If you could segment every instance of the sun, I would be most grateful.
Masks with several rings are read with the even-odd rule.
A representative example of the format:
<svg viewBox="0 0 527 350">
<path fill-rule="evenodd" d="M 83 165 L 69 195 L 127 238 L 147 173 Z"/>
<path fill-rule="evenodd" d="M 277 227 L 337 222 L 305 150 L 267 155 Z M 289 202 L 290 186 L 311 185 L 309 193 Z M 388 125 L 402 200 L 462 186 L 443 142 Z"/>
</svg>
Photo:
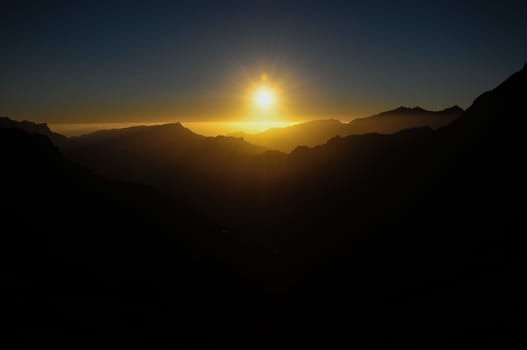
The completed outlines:
<svg viewBox="0 0 527 350">
<path fill-rule="evenodd" d="M 254 96 L 254 100 L 258 107 L 262 108 L 263 109 L 267 109 L 273 106 L 276 100 L 274 92 L 268 88 L 263 87 L 257 90 Z"/>
</svg>

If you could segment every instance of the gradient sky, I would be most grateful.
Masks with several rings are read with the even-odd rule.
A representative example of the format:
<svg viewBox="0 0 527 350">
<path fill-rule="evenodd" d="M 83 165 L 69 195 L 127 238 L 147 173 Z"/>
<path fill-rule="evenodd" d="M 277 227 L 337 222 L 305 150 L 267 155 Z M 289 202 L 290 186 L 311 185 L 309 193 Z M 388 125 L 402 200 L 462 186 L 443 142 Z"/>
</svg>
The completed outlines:
<svg viewBox="0 0 527 350">
<path fill-rule="evenodd" d="M 521 1 L 347 1 L 103 1 L 35 1 L 13 0 L 0 4 L 0 114 L 19 119 L 53 122 L 97 122 L 237 119 L 248 109 L 245 95 L 252 81 L 257 81 L 263 72 L 267 72 L 271 81 L 283 91 L 282 102 L 288 118 L 303 120 L 314 118 L 345 118 L 368 115 L 403 105 L 440 109 L 456 104 L 466 108 L 478 94 L 491 88 L 522 67 L 527 60 L 527 1 Z"/>
</svg>

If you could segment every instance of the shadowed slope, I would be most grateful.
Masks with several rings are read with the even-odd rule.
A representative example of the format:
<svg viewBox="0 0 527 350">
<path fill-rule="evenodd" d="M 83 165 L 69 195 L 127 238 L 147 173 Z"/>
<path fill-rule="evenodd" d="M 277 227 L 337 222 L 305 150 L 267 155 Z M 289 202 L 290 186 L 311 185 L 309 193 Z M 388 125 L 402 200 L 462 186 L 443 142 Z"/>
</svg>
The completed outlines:
<svg viewBox="0 0 527 350">
<path fill-rule="evenodd" d="M 480 344 L 490 347 L 524 344 L 525 323 L 523 317 L 511 311 L 526 308 L 523 296 L 527 291 L 517 278 L 527 266 L 525 250 L 526 237 L 516 228 L 524 226 L 521 209 L 509 199 L 524 193 L 524 171 L 521 164 L 523 139 L 515 121 L 526 115 L 527 73 L 525 67 L 494 90 L 479 97 L 464 115 L 449 126 L 436 131 L 425 129 L 408 130 L 392 135 L 364 135 L 335 138 L 320 147 L 296 149 L 289 157 L 290 181 L 277 191 L 281 196 L 277 202 L 290 201 L 282 207 L 289 210 L 282 223 L 285 232 L 299 232 L 297 237 L 305 237 L 306 253 L 323 257 L 323 267 L 314 281 L 308 281 L 297 305 L 301 311 L 303 303 L 319 298 L 327 302 L 302 314 L 307 320 L 325 319 L 324 330 L 330 334 L 345 334 L 346 330 L 353 329 L 370 339 L 375 339 L 381 330 L 386 342 L 443 348 L 451 344 Z M 304 220 L 299 226 L 286 219 L 301 216 Z M 348 322 L 342 322 L 337 314 L 353 315 Z M 290 249 L 299 244 L 299 240 L 290 241 Z M 360 339 L 350 344 L 361 344 Z"/>
<path fill-rule="evenodd" d="M 243 161 L 247 157 L 263 153 L 265 148 L 252 145 L 239 138 L 225 137 L 205 137 L 194 133 L 179 123 L 155 126 L 144 126 L 122 129 L 101 131 L 79 137 L 72 138 L 72 146 L 65 149 L 66 154 L 80 163 L 101 174 L 114 178 L 149 184 L 172 184 L 176 191 L 186 191 L 186 187 L 197 177 L 208 175 L 229 176 L 221 173 L 226 169 L 230 169 L 234 163 Z"/>
<path fill-rule="evenodd" d="M 3 291 L 9 301 L 3 309 L 3 316 L 10 321 L 5 330 L 15 335 L 17 342 L 29 347 L 39 344 L 52 344 L 57 348 L 68 348 L 74 342 L 81 348 L 90 348 L 99 344 L 123 346 L 130 348 L 158 348 L 175 347 L 185 344 L 204 344 L 233 329 L 242 330 L 259 318 L 251 318 L 244 306 L 266 292 L 248 287 L 246 281 L 240 282 L 240 270 L 227 267 L 228 259 L 252 254 L 248 250 L 240 253 L 239 242 L 233 243 L 203 217 L 195 214 L 187 203 L 165 197 L 145 186 L 105 180 L 65 159 L 45 136 L 27 133 L 18 129 L 0 129 L 0 146 L 2 197 L 0 208 L 2 231 Z"/>
</svg>

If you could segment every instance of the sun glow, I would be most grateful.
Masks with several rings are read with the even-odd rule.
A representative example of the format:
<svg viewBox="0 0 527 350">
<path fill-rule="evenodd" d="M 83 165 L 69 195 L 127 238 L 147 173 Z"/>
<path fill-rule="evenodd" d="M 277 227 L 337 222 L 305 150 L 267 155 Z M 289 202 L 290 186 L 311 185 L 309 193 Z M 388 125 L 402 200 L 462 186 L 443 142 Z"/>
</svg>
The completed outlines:
<svg viewBox="0 0 527 350">
<path fill-rule="evenodd" d="M 273 106 L 275 102 L 275 95 L 272 90 L 264 87 L 257 90 L 254 96 L 254 99 L 259 108 L 267 109 Z"/>
<path fill-rule="evenodd" d="M 238 127 L 245 132 L 250 133 L 257 133 L 272 128 L 278 128 L 293 124 L 287 117 L 287 98 L 282 80 L 272 80 L 268 73 L 263 72 L 259 79 L 249 81 L 249 85 L 244 95 L 245 105 L 244 109 L 240 114 Z"/>
</svg>

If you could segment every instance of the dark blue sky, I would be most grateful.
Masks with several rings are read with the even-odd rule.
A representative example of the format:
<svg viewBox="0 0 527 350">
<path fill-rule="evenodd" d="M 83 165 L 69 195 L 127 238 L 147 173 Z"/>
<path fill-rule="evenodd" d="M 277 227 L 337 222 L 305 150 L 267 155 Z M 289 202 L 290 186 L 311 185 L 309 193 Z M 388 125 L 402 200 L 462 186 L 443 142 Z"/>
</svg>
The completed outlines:
<svg viewBox="0 0 527 350">
<path fill-rule="evenodd" d="M 203 120 L 237 118 L 247 103 L 243 97 L 249 85 L 265 71 L 273 82 L 283 90 L 283 103 L 288 105 L 288 117 L 301 119 L 333 117 L 342 118 L 366 115 L 402 105 L 439 109 L 456 104 L 467 107 L 476 96 L 495 85 L 522 66 L 527 60 L 527 1 L 521 1 L 328 1 L 85 1 L 18 1 L 3 1 L 0 10 L 0 114 L 41 121 L 62 122 L 158 120 Z"/>
</svg>

